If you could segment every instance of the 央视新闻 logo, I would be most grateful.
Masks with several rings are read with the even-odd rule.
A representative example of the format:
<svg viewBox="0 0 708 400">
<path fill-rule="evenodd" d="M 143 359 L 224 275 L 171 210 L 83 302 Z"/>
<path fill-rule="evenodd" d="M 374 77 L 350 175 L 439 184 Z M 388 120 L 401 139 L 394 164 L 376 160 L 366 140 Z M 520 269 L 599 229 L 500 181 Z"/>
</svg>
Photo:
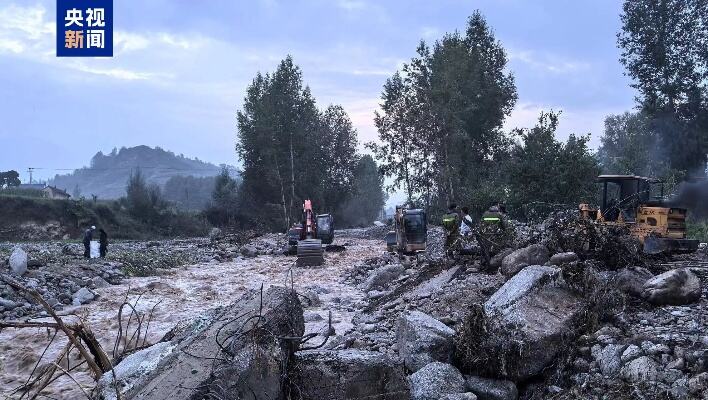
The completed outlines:
<svg viewBox="0 0 708 400">
<path fill-rule="evenodd" d="M 57 57 L 113 57 L 113 0 L 57 0 Z"/>
</svg>

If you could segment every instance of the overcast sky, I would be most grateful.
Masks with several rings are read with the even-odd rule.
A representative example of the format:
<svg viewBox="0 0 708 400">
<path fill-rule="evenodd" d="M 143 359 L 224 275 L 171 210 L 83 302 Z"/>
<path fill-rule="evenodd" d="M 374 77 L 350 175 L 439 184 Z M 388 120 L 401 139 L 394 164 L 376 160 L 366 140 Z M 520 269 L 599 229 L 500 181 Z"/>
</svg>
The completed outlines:
<svg viewBox="0 0 708 400">
<path fill-rule="evenodd" d="M 418 40 L 434 41 L 446 32 L 465 29 L 466 19 L 476 8 L 481 11 L 508 52 L 520 99 L 505 127 L 532 126 L 540 110 L 562 110 L 559 137 L 564 139 L 569 133 L 592 134 L 592 146 L 597 147 L 606 115 L 632 109 L 634 93 L 618 60 L 616 42 L 621 4 L 618 0 L 568 1 L 496 0 L 482 1 L 378 0 L 244 1 L 222 0 L 114 0 L 114 58 L 55 58 L 55 1 L 0 0 L 0 170 L 17 169 L 25 181 L 27 167 L 43 168 L 35 176 L 50 178 L 58 169 L 83 167 L 98 150 L 108 152 L 114 147 L 147 144 L 215 163 L 239 164 L 234 151 L 236 109 L 240 107 L 247 86 L 258 71 L 269 72 L 289 53 L 295 58 L 321 109 L 332 103 L 342 104 L 353 120 L 362 143 L 376 138 L 372 120 L 384 81 L 414 54 Z"/>
</svg>

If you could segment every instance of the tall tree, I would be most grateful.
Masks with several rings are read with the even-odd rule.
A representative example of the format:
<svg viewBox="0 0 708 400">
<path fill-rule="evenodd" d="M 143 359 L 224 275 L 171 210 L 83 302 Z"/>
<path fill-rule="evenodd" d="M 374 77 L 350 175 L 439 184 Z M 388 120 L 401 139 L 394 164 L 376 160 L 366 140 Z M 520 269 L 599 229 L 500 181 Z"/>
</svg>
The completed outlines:
<svg viewBox="0 0 708 400">
<path fill-rule="evenodd" d="M 514 210 L 521 210 L 523 205 L 533 202 L 568 204 L 575 204 L 581 201 L 588 201 L 593 198 L 595 178 L 599 172 L 597 161 L 588 148 L 589 135 L 578 137 L 571 134 L 566 144 L 556 140 L 555 135 L 558 124 L 559 114 L 552 112 L 540 114 L 536 127 L 529 129 L 519 129 L 515 131 L 522 140 L 512 149 L 512 159 L 507 165 L 507 173 L 509 188 L 509 202 Z"/>
<path fill-rule="evenodd" d="M 618 44 L 622 51 L 620 60 L 633 80 L 632 86 L 638 90 L 640 106 L 651 118 L 649 123 L 660 139 L 659 148 L 665 150 L 665 156 L 675 169 L 704 171 L 708 152 L 708 121 L 705 116 L 708 112 L 708 0 L 626 0 L 623 7 L 622 30 L 618 35 Z"/>
<path fill-rule="evenodd" d="M 239 195 L 243 197 L 242 207 L 265 209 L 267 215 L 279 214 L 280 218 L 265 221 L 269 228 L 280 229 L 287 227 L 299 218 L 303 199 L 312 199 L 317 210 L 334 210 L 344 201 L 350 185 L 356 147 L 356 132 L 344 110 L 338 106 L 332 106 L 323 112 L 319 111 L 309 88 L 303 85 L 302 72 L 288 55 L 279 65 L 274 73 L 263 75 L 259 73 L 248 88 L 243 107 L 237 114 L 238 136 L 236 148 L 243 163 L 243 180 Z M 267 218 L 260 218 L 258 222 L 264 222 Z"/>
<path fill-rule="evenodd" d="M 0 188 L 7 188 L 19 186 L 21 183 L 18 172 L 14 170 L 9 170 L 11 171 L 0 172 Z"/>
<path fill-rule="evenodd" d="M 345 204 L 341 212 L 341 219 L 345 226 L 364 226 L 369 224 L 377 218 L 385 203 L 386 197 L 383 186 L 383 177 L 380 173 L 374 160 L 371 155 L 364 155 L 357 161 L 353 179 L 353 195 Z"/>
<path fill-rule="evenodd" d="M 499 158 L 510 147 L 510 140 L 501 129 L 504 119 L 511 113 L 517 97 L 513 75 L 506 71 L 507 58 L 504 50 L 480 13 L 476 11 L 469 19 L 464 36 L 457 33 L 447 34 L 433 46 L 432 52 L 423 42 L 418 47 L 418 55 L 386 82 L 382 95 L 381 114 L 377 114 L 375 120 L 381 144 L 371 146 L 385 176 L 394 176 L 393 187 L 403 186 L 409 200 L 421 196 L 429 203 L 432 196 L 439 202 L 458 201 L 490 202 L 500 195 L 496 185 L 485 184 L 498 168 Z"/>
</svg>

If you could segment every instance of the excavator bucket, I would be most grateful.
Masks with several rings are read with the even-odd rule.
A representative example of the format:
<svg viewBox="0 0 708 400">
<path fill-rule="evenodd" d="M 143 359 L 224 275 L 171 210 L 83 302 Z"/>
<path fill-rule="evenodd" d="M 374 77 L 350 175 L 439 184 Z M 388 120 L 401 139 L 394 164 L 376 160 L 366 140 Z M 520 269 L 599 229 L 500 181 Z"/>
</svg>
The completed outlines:
<svg viewBox="0 0 708 400">
<path fill-rule="evenodd" d="M 296 264 L 298 267 L 307 266 L 318 266 L 324 264 L 324 253 L 321 239 L 306 239 L 298 242 L 297 247 L 297 259 Z"/>
</svg>

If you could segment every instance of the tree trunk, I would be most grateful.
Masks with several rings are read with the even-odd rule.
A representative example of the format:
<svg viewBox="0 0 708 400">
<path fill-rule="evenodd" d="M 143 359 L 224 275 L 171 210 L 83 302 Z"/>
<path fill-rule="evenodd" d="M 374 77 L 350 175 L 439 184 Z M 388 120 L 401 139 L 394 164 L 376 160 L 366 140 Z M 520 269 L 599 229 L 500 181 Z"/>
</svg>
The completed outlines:
<svg viewBox="0 0 708 400">
<path fill-rule="evenodd" d="M 294 212 L 293 207 L 294 207 L 295 191 L 295 184 L 294 161 L 293 140 L 293 136 L 291 132 L 290 136 L 289 151 L 290 149 L 291 183 L 291 188 L 290 211 L 291 215 Z"/>
<path fill-rule="evenodd" d="M 285 227 L 286 231 L 290 228 L 290 221 L 287 208 L 284 189 L 284 183 L 280 171 L 277 155 L 275 157 L 276 171 L 277 175 L 280 185 L 280 189 L 282 202 L 284 222 L 285 222 Z"/>
</svg>

